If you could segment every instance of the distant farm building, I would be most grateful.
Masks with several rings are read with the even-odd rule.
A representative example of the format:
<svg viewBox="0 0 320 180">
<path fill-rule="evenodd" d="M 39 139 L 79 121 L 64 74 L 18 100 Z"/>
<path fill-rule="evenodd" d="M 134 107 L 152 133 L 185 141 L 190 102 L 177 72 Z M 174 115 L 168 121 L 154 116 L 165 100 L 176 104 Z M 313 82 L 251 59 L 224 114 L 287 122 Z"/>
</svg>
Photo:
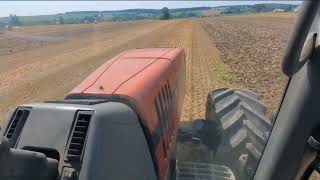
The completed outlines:
<svg viewBox="0 0 320 180">
<path fill-rule="evenodd" d="M 204 15 L 202 16 L 209 17 L 216 17 L 221 15 L 221 11 L 214 9 L 210 9 L 208 10 L 204 10 L 202 14 Z"/>
<path fill-rule="evenodd" d="M 286 12 L 284 11 L 286 10 L 277 8 L 272 11 L 274 12 Z"/>
</svg>

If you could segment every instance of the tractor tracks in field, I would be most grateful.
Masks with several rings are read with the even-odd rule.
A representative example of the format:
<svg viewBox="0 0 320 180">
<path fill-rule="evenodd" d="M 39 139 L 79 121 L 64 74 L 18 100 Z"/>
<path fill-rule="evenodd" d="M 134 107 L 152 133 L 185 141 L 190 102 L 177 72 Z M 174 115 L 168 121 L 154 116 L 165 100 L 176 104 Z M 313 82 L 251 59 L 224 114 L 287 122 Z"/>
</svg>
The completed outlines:
<svg viewBox="0 0 320 180">
<path fill-rule="evenodd" d="M 36 102 L 47 100 L 63 99 L 64 95 L 79 83 L 89 74 L 107 60 L 112 57 L 121 52 L 131 48 L 142 47 L 147 47 L 152 43 L 155 38 L 154 34 L 163 34 L 170 30 L 169 28 L 178 22 L 153 22 L 144 24 L 128 26 L 126 29 L 120 29 L 119 31 L 99 35 L 104 39 L 99 41 L 91 40 L 80 36 L 78 41 L 67 42 L 66 44 L 47 46 L 49 47 L 35 49 L 21 53 L 13 54 L 9 56 L 2 56 L 2 62 L 5 68 L 0 71 L 0 108 L 1 120 L 6 119 L 10 112 L 12 112 L 16 106 L 23 103 Z M 47 53 L 50 49 L 56 53 Z"/>
<path fill-rule="evenodd" d="M 204 118 L 205 112 L 206 97 L 208 92 L 217 88 L 229 85 L 228 80 L 230 76 L 224 64 L 219 59 L 219 53 L 205 31 L 202 28 L 198 20 L 185 20 L 180 26 L 169 33 L 164 40 L 160 41 L 159 44 L 163 46 L 180 47 L 184 48 L 186 53 L 186 92 L 183 110 L 181 120 L 183 121 L 187 121 Z"/>
<path fill-rule="evenodd" d="M 182 116 L 182 120 L 187 121 L 202 118 L 204 117 L 206 96 L 209 91 L 221 86 L 226 86 L 228 83 L 228 73 L 224 65 L 219 59 L 219 53 L 210 40 L 207 34 L 202 28 L 198 20 L 172 20 L 168 21 L 161 21 L 141 23 L 137 25 L 133 23 L 125 28 L 118 31 L 105 33 L 97 31 L 95 32 L 99 37 L 92 35 L 87 37 L 79 35 L 79 40 L 67 42 L 67 44 L 56 44 L 24 52 L 24 54 L 13 54 L 7 58 L 7 62 L 13 63 L 2 71 L 0 67 L 0 111 L 2 118 L 0 121 L 6 118 L 14 109 L 18 104 L 33 102 L 40 102 L 46 100 L 62 99 L 66 93 L 74 87 L 93 71 L 108 59 L 123 51 L 133 48 L 158 47 L 181 47 L 185 49 L 186 53 L 187 68 L 186 81 L 186 93 L 184 107 Z M 54 50 L 56 53 L 49 52 Z"/>
</svg>

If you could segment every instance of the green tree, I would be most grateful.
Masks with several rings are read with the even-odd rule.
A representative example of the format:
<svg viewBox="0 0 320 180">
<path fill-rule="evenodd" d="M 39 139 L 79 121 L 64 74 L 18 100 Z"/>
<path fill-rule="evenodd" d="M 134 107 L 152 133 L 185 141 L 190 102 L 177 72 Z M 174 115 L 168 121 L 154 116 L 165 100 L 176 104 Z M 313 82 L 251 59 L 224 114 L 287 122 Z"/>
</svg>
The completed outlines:
<svg viewBox="0 0 320 180">
<path fill-rule="evenodd" d="M 62 16 L 59 16 L 59 24 L 64 24 L 64 20 Z"/>
<path fill-rule="evenodd" d="M 261 13 L 259 12 L 263 12 L 266 8 L 266 5 L 264 4 L 256 4 L 253 6 L 256 10 L 256 12 Z"/>
<path fill-rule="evenodd" d="M 9 26 L 20 26 L 21 24 L 21 23 L 18 17 L 15 15 L 10 14 L 9 19 Z"/>
<path fill-rule="evenodd" d="M 161 20 L 165 20 L 170 19 L 170 13 L 168 8 L 166 7 L 165 7 L 161 9 L 161 14 L 160 18 Z"/>
<path fill-rule="evenodd" d="M 103 13 L 100 12 L 98 16 L 98 21 L 102 22 L 103 20 L 104 22 L 104 17 Z"/>
<path fill-rule="evenodd" d="M 283 9 L 287 12 L 293 11 L 294 10 L 294 6 L 293 5 L 289 5 L 287 6 Z"/>
</svg>

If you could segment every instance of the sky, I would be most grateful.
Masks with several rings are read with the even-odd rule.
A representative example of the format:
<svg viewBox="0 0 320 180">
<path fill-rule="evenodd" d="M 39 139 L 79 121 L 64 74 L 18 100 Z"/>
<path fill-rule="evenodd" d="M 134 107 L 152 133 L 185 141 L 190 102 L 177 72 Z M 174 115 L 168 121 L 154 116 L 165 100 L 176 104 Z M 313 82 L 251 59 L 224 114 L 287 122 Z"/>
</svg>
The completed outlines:
<svg viewBox="0 0 320 180">
<path fill-rule="evenodd" d="M 277 3 L 296 4 L 300 4 L 300 1 L 89 1 L 91 2 L 85 1 L 0 1 L 0 17 L 8 16 L 11 14 L 15 14 L 18 16 L 22 16 L 43 15 L 61 13 L 69 11 L 85 11 L 98 10 L 96 11 L 111 10 L 131 9 L 135 8 L 154 9 L 159 9 L 163 7 L 174 8 L 194 7 L 207 6 L 212 7 L 226 5 L 250 5 L 260 3 Z"/>
</svg>

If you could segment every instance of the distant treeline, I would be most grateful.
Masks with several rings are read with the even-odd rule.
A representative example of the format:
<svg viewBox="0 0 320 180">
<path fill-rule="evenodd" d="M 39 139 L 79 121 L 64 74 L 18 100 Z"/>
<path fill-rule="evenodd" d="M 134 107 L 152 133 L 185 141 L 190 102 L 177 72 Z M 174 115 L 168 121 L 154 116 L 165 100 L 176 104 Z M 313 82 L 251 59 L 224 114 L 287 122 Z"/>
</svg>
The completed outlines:
<svg viewBox="0 0 320 180">
<path fill-rule="evenodd" d="M 94 14 L 101 13 L 160 13 L 161 11 L 161 9 L 125 9 L 125 10 L 107 11 L 74 11 L 64 13 L 66 14 L 78 14 L 79 12 L 82 13 L 90 13 Z M 188 11 L 205 10 L 211 9 L 211 7 L 194 7 L 190 8 L 184 8 L 170 9 L 170 11 L 171 13 L 182 12 Z"/>
<path fill-rule="evenodd" d="M 146 19 L 162 19 L 163 13 L 162 15 L 161 9 L 127 9 L 129 10 L 107 11 L 75 11 L 50 15 L 26 16 L 19 16 L 20 25 L 35 25 L 58 24 L 69 24 L 90 23 L 112 21 L 130 21 Z M 198 7 L 196 8 L 189 8 L 171 9 L 169 10 L 170 18 L 179 18 L 198 17 L 202 17 L 202 11 L 210 9 L 210 7 Z M 0 26 L 11 25 L 18 25 L 10 23 L 13 19 L 10 17 L 2 17 L 0 20 Z"/>
<path fill-rule="evenodd" d="M 212 8 L 215 9 L 220 10 L 222 14 L 229 14 L 248 13 L 253 13 L 270 12 L 276 10 L 287 12 L 295 11 L 294 10 L 300 5 L 286 4 L 281 4 L 272 3 L 268 4 L 264 4 L 246 5 L 242 5 L 226 6 L 222 6 Z"/>
<path fill-rule="evenodd" d="M 0 27 L 9 26 L 32 25 L 66 24 L 93 23 L 103 22 L 110 21 L 130 21 L 146 19 L 168 19 L 164 18 L 163 9 L 126 9 L 128 10 L 106 11 L 75 11 L 50 15 L 25 16 L 21 16 L 11 15 L 8 17 L 4 17 L 0 18 Z M 181 8 L 175 9 L 170 9 L 166 16 L 171 19 L 182 18 L 192 18 L 203 17 L 205 16 L 203 12 L 209 10 L 215 10 L 222 14 L 231 15 L 233 14 L 246 13 L 269 12 L 275 9 L 281 9 L 284 11 L 292 11 L 299 5 L 283 4 L 257 4 L 255 5 L 240 5 L 230 6 L 208 7 Z"/>
</svg>

